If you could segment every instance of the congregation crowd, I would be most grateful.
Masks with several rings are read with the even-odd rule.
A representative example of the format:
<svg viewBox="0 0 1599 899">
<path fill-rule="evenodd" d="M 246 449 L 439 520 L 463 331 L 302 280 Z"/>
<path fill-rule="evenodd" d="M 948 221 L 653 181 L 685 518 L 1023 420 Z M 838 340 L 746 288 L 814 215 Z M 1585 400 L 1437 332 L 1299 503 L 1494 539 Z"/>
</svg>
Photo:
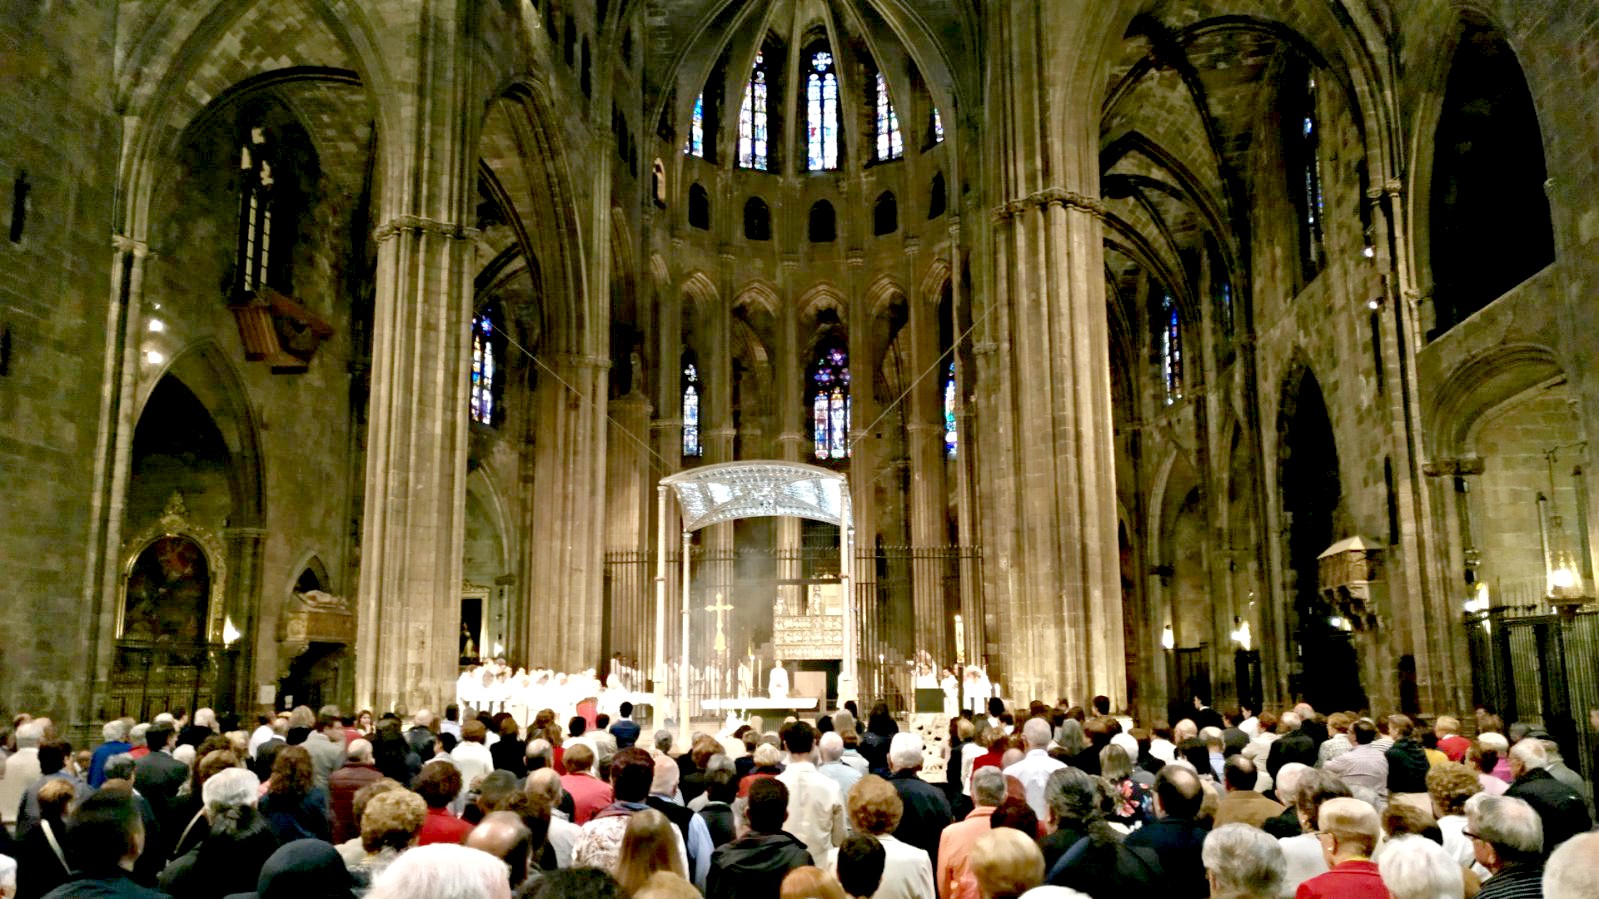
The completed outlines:
<svg viewBox="0 0 1599 899">
<path fill-rule="evenodd" d="M 1244 708 L 1223 716 L 1197 702 L 1191 718 L 1139 727 L 1097 696 L 1088 708 L 1037 702 L 1013 712 L 1000 703 L 950 719 L 942 766 L 917 729 L 901 727 L 881 703 L 862 722 L 853 704 L 813 722 L 790 719 L 773 732 L 756 719 L 728 735 L 694 734 L 680 747 L 668 729 L 645 736 L 624 702 L 615 721 L 591 708 L 563 722 L 547 708 L 524 725 L 509 713 L 342 715 L 339 707 L 299 708 L 245 724 L 207 709 L 106 722 L 99 745 L 75 752 L 48 719 L 19 715 L 4 734 L 0 802 L 0 895 L 8 897 L 372 897 L 376 899 L 509 899 L 513 896 L 760 899 L 1120 899 L 1131 896 L 1398 899 L 1599 898 L 1599 844 L 1586 785 L 1545 732 L 1479 711 L 1469 737 L 1455 718 L 1325 716 L 1302 704 L 1277 716 Z"/>
</svg>

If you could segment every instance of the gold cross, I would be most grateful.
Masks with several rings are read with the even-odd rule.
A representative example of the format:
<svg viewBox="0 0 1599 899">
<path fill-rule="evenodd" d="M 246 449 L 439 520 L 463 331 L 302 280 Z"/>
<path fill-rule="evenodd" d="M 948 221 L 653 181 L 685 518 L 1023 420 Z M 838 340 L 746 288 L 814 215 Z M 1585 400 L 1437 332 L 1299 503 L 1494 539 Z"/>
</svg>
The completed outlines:
<svg viewBox="0 0 1599 899">
<path fill-rule="evenodd" d="M 731 611 L 734 607 L 724 602 L 722 594 L 718 592 L 715 596 L 715 604 L 705 607 L 705 611 L 716 613 L 716 632 L 714 646 L 715 651 L 719 653 L 725 652 L 727 648 L 724 626 L 724 612 Z"/>
</svg>

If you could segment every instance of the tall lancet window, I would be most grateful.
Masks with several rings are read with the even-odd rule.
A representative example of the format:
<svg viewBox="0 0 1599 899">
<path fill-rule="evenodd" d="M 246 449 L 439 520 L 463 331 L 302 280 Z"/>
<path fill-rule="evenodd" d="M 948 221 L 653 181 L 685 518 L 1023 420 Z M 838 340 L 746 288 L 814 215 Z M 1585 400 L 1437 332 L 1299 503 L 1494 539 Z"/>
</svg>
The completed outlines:
<svg viewBox="0 0 1599 899">
<path fill-rule="evenodd" d="M 944 127 L 941 116 L 941 113 L 938 107 L 934 106 L 931 109 L 931 129 L 934 143 L 941 143 L 945 138 Z"/>
<path fill-rule="evenodd" d="M 702 91 L 696 98 L 692 109 L 689 135 L 684 148 L 685 155 L 705 159 L 705 130 L 704 107 L 704 95 Z"/>
<path fill-rule="evenodd" d="M 268 284 L 271 260 L 273 177 L 267 133 L 264 127 L 252 127 L 240 151 L 241 184 L 235 292 L 242 294 L 254 293 Z"/>
<path fill-rule="evenodd" d="M 944 384 L 943 401 L 946 457 L 952 459 L 956 457 L 958 448 L 958 428 L 956 416 L 957 387 L 955 365 L 952 359 L 948 365 Z"/>
<path fill-rule="evenodd" d="M 700 433 L 700 401 L 702 388 L 696 366 L 691 358 L 684 362 L 682 376 L 683 380 L 682 405 L 682 456 L 699 458 L 703 452 Z"/>
<path fill-rule="evenodd" d="M 1160 348 L 1165 404 L 1171 405 L 1182 399 L 1183 389 L 1184 365 L 1180 314 L 1177 306 L 1170 293 L 1166 292 L 1162 299 L 1160 326 Z"/>
<path fill-rule="evenodd" d="M 876 110 L 877 160 L 882 161 L 901 158 L 903 154 L 903 141 L 899 120 L 890 97 L 885 76 L 880 71 L 876 75 Z"/>
<path fill-rule="evenodd" d="M 747 86 L 740 113 L 739 165 L 743 168 L 768 171 L 768 75 L 764 60 L 764 54 L 758 51 Z"/>
<path fill-rule="evenodd" d="M 1289 145 L 1292 158 L 1289 167 L 1292 180 L 1290 187 L 1299 216 L 1301 264 L 1304 279 L 1308 281 L 1317 274 L 1324 263 L 1324 185 L 1319 155 L 1320 127 L 1318 108 L 1318 82 L 1313 70 L 1305 73 L 1302 92 L 1297 99 L 1298 108 L 1290 119 L 1291 125 Z"/>
<path fill-rule="evenodd" d="M 470 391 L 470 414 L 473 422 L 491 426 L 496 424 L 498 364 L 497 351 L 498 335 L 492 310 L 486 310 L 475 315 L 472 324 L 472 361 Z"/>
<path fill-rule="evenodd" d="M 812 402 L 814 451 L 818 460 L 840 460 L 849 456 L 848 436 L 850 423 L 849 371 L 847 354 L 842 348 L 834 347 L 824 351 L 813 366 L 812 377 Z"/>
<path fill-rule="evenodd" d="M 807 113 L 807 166 L 809 171 L 833 170 L 838 167 L 839 90 L 833 57 L 826 49 L 812 53 L 806 91 Z"/>
</svg>

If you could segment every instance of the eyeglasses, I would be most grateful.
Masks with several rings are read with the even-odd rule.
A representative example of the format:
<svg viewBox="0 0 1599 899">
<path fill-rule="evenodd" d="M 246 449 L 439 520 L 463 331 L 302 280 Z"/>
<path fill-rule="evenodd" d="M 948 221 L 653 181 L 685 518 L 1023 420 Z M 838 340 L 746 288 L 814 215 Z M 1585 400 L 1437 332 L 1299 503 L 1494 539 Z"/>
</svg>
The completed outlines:
<svg viewBox="0 0 1599 899">
<path fill-rule="evenodd" d="M 1462 829 L 1462 835 L 1470 839 L 1477 840 L 1484 840 L 1484 838 L 1477 834 L 1467 829 Z"/>
</svg>

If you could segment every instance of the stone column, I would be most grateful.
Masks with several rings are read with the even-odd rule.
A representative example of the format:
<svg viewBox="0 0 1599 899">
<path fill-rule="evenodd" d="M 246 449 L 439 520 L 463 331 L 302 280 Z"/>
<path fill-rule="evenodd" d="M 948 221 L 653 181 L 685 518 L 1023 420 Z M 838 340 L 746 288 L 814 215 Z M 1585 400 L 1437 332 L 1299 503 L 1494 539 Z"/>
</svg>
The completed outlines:
<svg viewBox="0 0 1599 899">
<path fill-rule="evenodd" d="M 397 81 L 408 92 L 394 103 L 394 124 L 385 141 L 383 198 L 374 235 L 378 249 L 358 612 L 356 700 L 359 707 L 387 710 L 397 706 L 438 708 L 454 692 L 460 624 L 461 550 L 464 533 L 468 408 L 469 328 L 475 271 L 469 219 L 475 194 L 476 137 L 481 110 L 476 108 L 460 3 L 445 1 L 428 6 L 413 22 L 396 26 L 420 49 L 414 58 L 395 60 Z"/>
<path fill-rule="evenodd" d="M 784 461 L 805 462 L 814 460 L 805 401 L 805 360 L 800 359 L 800 344 L 797 291 L 795 281 L 799 260 L 795 254 L 784 254 L 779 263 L 778 279 L 781 307 L 778 359 L 774 371 L 774 388 L 777 392 L 780 456 Z M 802 520 L 797 518 L 779 518 L 776 523 L 778 558 L 777 575 L 780 580 L 794 580 L 802 577 L 801 550 Z M 787 608 L 794 609 L 803 592 L 800 586 L 782 586 L 779 591 Z"/>
<path fill-rule="evenodd" d="M 634 392 L 608 404 L 610 415 L 606 457 L 607 508 L 604 523 L 607 551 L 625 551 L 630 559 L 647 548 L 651 535 L 647 529 L 654 495 L 649 440 L 650 405 L 640 389 L 635 372 Z M 610 596 L 610 628 L 603 640 L 608 646 L 601 655 L 621 652 L 630 656 L 647 657 L 653 625 L 652 609 L 646 607 L 653 599 L 654 589 L 638 589 L 649 585 L 654 569 L 629 564 L 624 567 L 629 579 L 614 583 Z"/>
<path fill-rule="evenodd" d="M 1006 595 L 996 597 L 1011 611 L 998 637 L 1011 677 L 1008 686 L 1013 697 L 1107 694 L 1119 708 L 1127 695 L 1116 530 L 1114 456 L 1100 202 L 1097 198 L 1097 113 L 1090 84 L 1093 60 L 1075 57 L 1097 51 L 1097 44 L 1078 48 L 1067 34 L 1039 41 L 1058 30 L 1062 16 L 1055 0 L 1012 0 L 996 5 L 989 35 L 987 108 L 1008 127 L 991 131 L 994 195 L 1004 200 L 995 208 L 993 302 L 1005 313 L 994 322 L 995 374 L 1008 383 L 1008 404 L 999 408 L 983 444 L 1003 462 L 984 472 L 1004 483 L 990 531 L 1002 555 Z M 1080 34 L 1091 33 L 1105 13 L 1084 13 Z"/>
<path fill-rule="evenodd" d="M 849 478 L 856 545 L 862 551 L 869 553 L 875 548 L 877 531 L 875 510 L 876 442 L 869 430 L 878 413 L 873 387 L 878 361 L 871 349 L 872 318 L 869 299 L 865 295 L 864 255 L 859 249 L 852 249 L 847 252 L 846 301 L 846 318 L 849 368 L 851 377 L 849 439 L 852 448 L 849 460 Z M 876 608 L 862 609 L 862 615 L 877 615 Z M 882 597 L 882 585 L 878 586 L 878 596 Z"/>
<path fill-rule="evenodd" d="M 523 623 L 529 648 L 558 670 L 575 671 L 598 664 L 602 641 L 601 600 L 604 556 L 598 551 L 603 539 L 604 480 L 606 475 L 606 408 L 610 360 L 604 356 L 569 353 L 540 357 L 544 362 L 537 391 L 542 425 L 534 448 L 537 473 L 533 500 L 536 519 L 532 534 L 532 563 L 528 620 Z"/>
<path fill-rule="evenodd" d="M 909 320 L 907 326 L 911 344 L 912 376 L 926 375 L 912 387 L 906 400 L 908 453 L 910 462 L 909 532 L 914 551 L 912 580 L 916 648 L 927 650 L 939 666 L 951 664 L 954 656 L 948 644 L 950 623 L 944 600 L 944 580 L 950 564 L 939 550 L 948 543 L 945 438 L 943 393 L 948 361 L 940 359 L 938 308 L 938 298 L 913 295 L 909 299 Z"/>
</svg>

